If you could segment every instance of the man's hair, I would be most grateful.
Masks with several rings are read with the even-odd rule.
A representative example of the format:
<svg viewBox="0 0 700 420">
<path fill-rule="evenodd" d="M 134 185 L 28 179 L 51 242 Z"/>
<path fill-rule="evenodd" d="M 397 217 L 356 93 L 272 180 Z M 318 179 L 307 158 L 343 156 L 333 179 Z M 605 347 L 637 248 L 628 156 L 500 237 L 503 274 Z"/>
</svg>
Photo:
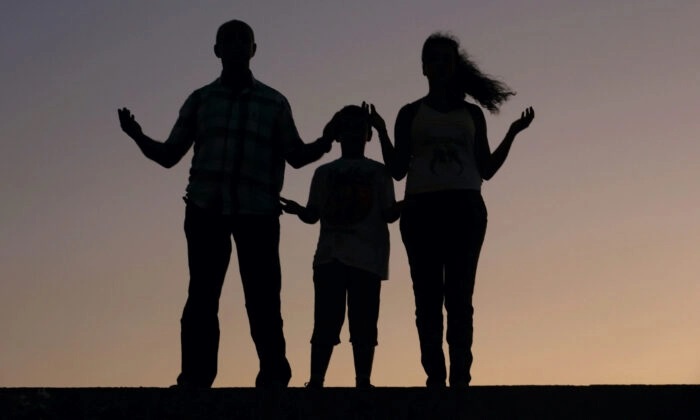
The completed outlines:
<svg viewBox="0 0 700 420">
<path fill-rule="evenodd" d="M 249 33 L 252 42 L 254 42 L 254 33 L 252 28 L 246 23 L 242 21 L 234 19 L 226 22 L 221 25 L 218 29 L 216 35 L 216 44 L 220 44 L 232 31 L 242 29 Z"/>
</svg>

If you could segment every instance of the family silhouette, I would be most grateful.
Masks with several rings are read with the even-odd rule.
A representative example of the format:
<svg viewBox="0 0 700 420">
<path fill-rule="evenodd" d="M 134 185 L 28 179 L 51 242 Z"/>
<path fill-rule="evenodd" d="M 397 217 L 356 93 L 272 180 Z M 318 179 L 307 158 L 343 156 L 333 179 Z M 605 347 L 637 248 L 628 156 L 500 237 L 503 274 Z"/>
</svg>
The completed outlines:
<svg viewBox="0 0 700 420">
<path fill-rule="evenodd" d="M 219 341 L 219 301 L 234 242 L 250 328 L 260 365 L 254 386 L 262 388 L 286 388 L 292 374 L 287 357 L 281 312 L 280 215 L 284 211 L 311 225 L 320 221 L 321 229 L 313 261 L 314 311 L 309 388 L 321 388 L 347 311 L 358 388 L 369 388 L 377 336 L 381 283 L 388 278 L 389 236 L 387 224 L 400 219 L 401 237 L 407 253 L 413 287 L 422 364 L 428 387 L 467 387 L 471 379 L 473 319 L 472 297 L 479 255 L 486 231 L 487 211 L 480 192 L 482 181 L 492 178 L 505 161 L 515 137 L 532 123 L 535 111 L 528 107 L 512 125 L 496 150 L 490 150 L 482 107 L 493 113 L 514 93 L 503 83 L 481 72 L 451 35 L 436 33 L 427 38 L 422 48 L 422 70 L 428 82 L 427 95 L 402 107 L 398 114 L 392 144 L 385 122 L 372 104 L 344 106 L 328 121 L 317 141 L 306 143 L 300 139 L 286 96 L 254 78 L 249 65 L 257 50 L 253 28 L 238 19 L 221 24 L 216 33 L 214 53 L 221 63 L 220 77 L 189 94 L 167 139 L 159 142 L 146 135 L 128 107 L 117 110 L 121 127 L 147 157 L 168 169 L 178 163 L 191 147 L 194 151 L 184 201 L 189 277 L 188 292 L 181 319 L 181 368 L 175 388 L 210 388 L 216 378 Z M 315 169 L 306 207 L 281 196 L 286 163 L 297 169 L 316 161 L 330 150 L 334 141 L 340 142 L 342 157 Z M 384 164 L 366 157 L 364 150 L 376 129 Z M 449 377 L 443 350 L 443 305 L 447 314 L 446 338 L 449 348 Z M 393 180 L 406 178 L 404 200 L 396 202 Z"/>
</svg>

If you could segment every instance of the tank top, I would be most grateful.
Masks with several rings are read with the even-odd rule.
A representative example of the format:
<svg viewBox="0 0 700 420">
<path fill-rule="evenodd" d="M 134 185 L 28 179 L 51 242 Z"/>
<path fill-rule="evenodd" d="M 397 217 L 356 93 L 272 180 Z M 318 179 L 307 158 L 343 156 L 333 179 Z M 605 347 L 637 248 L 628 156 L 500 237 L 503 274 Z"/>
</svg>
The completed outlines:
<svg viewBox="0 0 700 420">
<path fill-rule="evenodd" d="M 460 108 L 444 113 L 435 110 L 421 102 L 411 123 L 411 156 L 406 183 L 406 195 L 447 190 L 480 190 L 482 181 L 476 162 L 474 148 L 474 141 L 475 128 L 471 114 L 467 108 Z"/>
</svg>

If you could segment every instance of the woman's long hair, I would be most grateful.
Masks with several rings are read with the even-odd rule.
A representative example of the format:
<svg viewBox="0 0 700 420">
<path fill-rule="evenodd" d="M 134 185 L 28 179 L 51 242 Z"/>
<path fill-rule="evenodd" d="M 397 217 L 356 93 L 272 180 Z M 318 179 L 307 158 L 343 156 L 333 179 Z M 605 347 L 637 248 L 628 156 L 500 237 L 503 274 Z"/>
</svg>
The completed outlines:
<svg viewBox="0 0 700 420">
<path fill-rule="evenodd" d="M 457 38 L 449 34 L 438 32 L 430 35 L 424 43 L 422 50 L 422 60 L 425 64 L 428 49 L 434 45 L 438 44 L 447 45 L 453 49 L 457 59 L 456 72 L 454 79 L 454 94 L 459 96 L 461 100 L 467 95 L 471 97 L 475 100 L 482 106 L 492 113 L 498 113 L 500 106 L 511 96 L 516 94 L 506 84 L 482 72 L 461 47 Z"/>
</svg>

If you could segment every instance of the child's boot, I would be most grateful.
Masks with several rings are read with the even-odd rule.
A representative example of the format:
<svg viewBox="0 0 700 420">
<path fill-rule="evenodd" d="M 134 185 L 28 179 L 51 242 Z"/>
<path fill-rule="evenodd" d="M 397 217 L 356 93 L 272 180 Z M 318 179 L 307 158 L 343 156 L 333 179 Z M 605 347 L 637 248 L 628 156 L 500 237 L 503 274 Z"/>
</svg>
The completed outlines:
<svg viewBox="0 0 700 420">
<path fill-rule="evenodd" d="M 356 388 L 371 388 L 373 387 L 370 382 L 370 378 L 372 369 L 375 347 L 373 346 L 357 345 L 353 345 L 353 353 L 356 376 Z"/>
</svg>

